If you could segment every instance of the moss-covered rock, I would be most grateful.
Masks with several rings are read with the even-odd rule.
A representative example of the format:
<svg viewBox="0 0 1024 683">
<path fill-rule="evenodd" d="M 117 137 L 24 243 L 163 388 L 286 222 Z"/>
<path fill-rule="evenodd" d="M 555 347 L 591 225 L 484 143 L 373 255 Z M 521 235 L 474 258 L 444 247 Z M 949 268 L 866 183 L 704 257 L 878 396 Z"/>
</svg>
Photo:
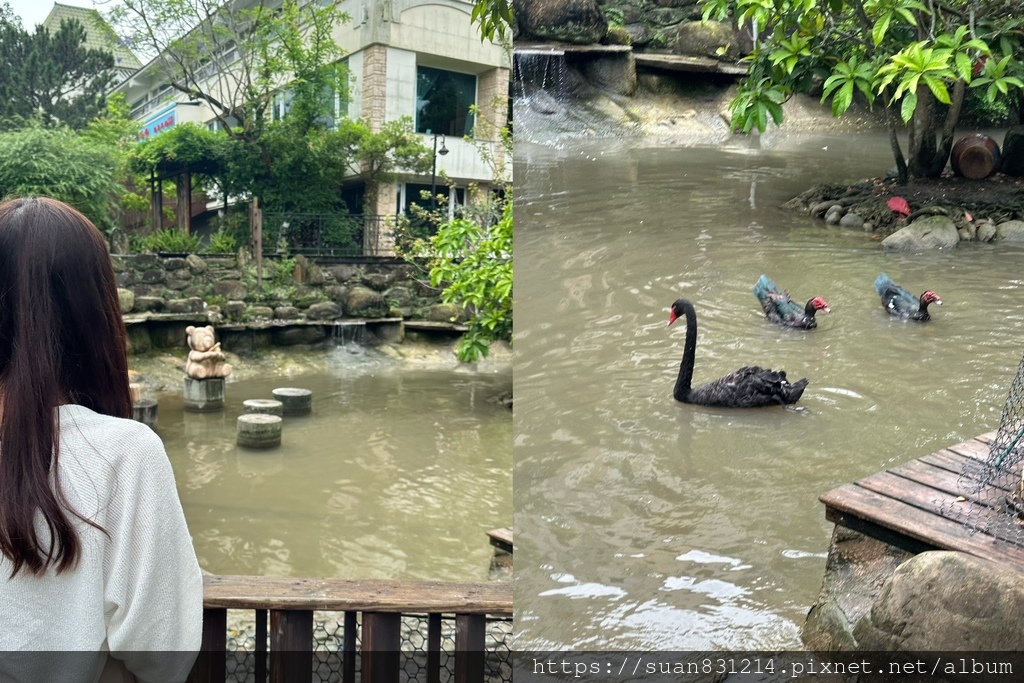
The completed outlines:
<svg viewBox="0 0 1024 683">
<path fill-rule="evenodd" d="M 716 58 L 736 61 L 740 56 L 739 42 L 735 31 L 729 26 L 721 22 L 708 20 L 707 22 L 691 21 L 681 24 L 676 31 L 674 47 L 674 52 L 681 55 Z"/>
<path fill-rule="evenodd" d="M 514 9 L 521 35 L 525 38 L 581 44 L 599 43 L 608 31 L 608 21 L 596 0 L 513 0 Z"/>
<path fill-rule="evenodd" d="M 345 313 L 351 317 L 374 318 L 388 317 L 390 306 L 381 293 L 362 286 L 357 286 L 350 289 L 347 295 L 345 303 Z"/>
</svg>

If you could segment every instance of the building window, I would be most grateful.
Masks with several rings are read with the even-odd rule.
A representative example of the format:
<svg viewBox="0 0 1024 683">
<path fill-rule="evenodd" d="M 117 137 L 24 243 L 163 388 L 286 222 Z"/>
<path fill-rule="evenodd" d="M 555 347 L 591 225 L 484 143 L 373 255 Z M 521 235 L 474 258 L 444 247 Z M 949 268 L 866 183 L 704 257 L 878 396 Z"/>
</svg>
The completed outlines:
<svg viewBox="0 0 1024 683">
<path fill-rule="evenodd" d="M 441 134 L 463 137 L 471 134 L 474 122 L 469 108 L 475 104 L 477 76 L 422 66 L 418 66 L 417 74 L 416 133 Z"/>
<path fill-rule="evenodd" d="M 285 90 L 275 93 L 272 105 L 272 120 L 276 122 L 285 117 L 290 111 L 294 96 L 290 90 Z"/>
</svg>

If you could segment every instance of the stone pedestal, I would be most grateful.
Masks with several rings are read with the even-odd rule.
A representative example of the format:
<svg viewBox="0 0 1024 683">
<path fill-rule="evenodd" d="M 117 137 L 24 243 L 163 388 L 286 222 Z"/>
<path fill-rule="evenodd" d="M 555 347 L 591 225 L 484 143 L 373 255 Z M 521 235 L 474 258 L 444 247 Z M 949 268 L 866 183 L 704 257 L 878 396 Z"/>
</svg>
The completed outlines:
<svg viewBox="0 0 1024 683">
<path fill-rule="evenodd" d="M 133 419 L 143 423 L 151 428 L 155 428 L 157 424 L 157 417 L 158 403 L 156 399 L 149 398 L 143 399 L 141 398 L 133 402 Z"/>
<path fill-rule="evenodd" d="M 276 388 L 272 393 L 275 399 L 279 401 L 283 404 L 283 416 L 292 416 L 305 415 L 310 413 L 312 409 L 312 393 L 309 389 L 295 388 Z"/>
<path fill-rule="evenodd" d="M 259 449 L 275 448 L 281 444 L 282 425 L 282 418 L 278 416 L 259 413 L 248 413 L 237 417 L 237 445 L 248 448 Z"/>
<path fill-rule="evenodd" d="M 281 401 L 268 399 L 251 399 L 243 401 L 243 404 L 245 413 L 254 414 L 266 414 L 270 415 L 283 416 L 283 404 Z"/>
<path fill-rule="evenodd" d="M 187 376 L 184 381 L 184 411 L 201 413 L 222 411 L 224 407 L 225 383 L 224 378 L 196 379 Z"/>
</svg>

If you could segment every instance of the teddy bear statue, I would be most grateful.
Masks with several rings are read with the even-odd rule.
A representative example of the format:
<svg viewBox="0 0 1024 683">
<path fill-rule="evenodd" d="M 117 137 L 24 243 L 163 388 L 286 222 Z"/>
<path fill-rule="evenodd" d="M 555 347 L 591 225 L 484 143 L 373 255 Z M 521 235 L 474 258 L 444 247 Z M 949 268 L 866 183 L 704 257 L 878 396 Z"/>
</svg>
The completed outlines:
<svg viewBox="0 0 1024 683">
<path fill-rule="evenodd" d="M 214 328 L 210 325 L 203 327 L 197 327 L 189 325 L 186 329 L 190 351 L 188 355 L 185 370 L 187 376 L 194 379 L 224 378 L 231 374 L 232 370 L 231 365 L 224 363 L 226 357 L 220 348 L 220 343 L 215 341 Z"/>
</svg>

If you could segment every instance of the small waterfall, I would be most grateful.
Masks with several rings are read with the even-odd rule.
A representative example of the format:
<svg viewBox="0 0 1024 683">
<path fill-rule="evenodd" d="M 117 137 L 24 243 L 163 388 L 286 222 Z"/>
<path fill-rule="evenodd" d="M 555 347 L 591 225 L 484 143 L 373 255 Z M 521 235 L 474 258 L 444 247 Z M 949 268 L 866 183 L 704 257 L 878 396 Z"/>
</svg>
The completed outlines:
<svg viewBox="0 0 1024 683">
<path fill-rule="evenodd" d="M 541 114 L 552 115 L 564 113 L 568 104 L 570 79 L 564 51 L 541 49 L 515 49 L 513 56 L 513 98 L 516 103 L 524 105 Z"/>
<path fill-rule="evenodd" d="M 346 346 L 350 344 L 362 345 L 366 343 L 366 327 L 365 323 L 358 323 L 338 322 L 331 326 L 331 332 L 332 346 Z"/>
</svg>

